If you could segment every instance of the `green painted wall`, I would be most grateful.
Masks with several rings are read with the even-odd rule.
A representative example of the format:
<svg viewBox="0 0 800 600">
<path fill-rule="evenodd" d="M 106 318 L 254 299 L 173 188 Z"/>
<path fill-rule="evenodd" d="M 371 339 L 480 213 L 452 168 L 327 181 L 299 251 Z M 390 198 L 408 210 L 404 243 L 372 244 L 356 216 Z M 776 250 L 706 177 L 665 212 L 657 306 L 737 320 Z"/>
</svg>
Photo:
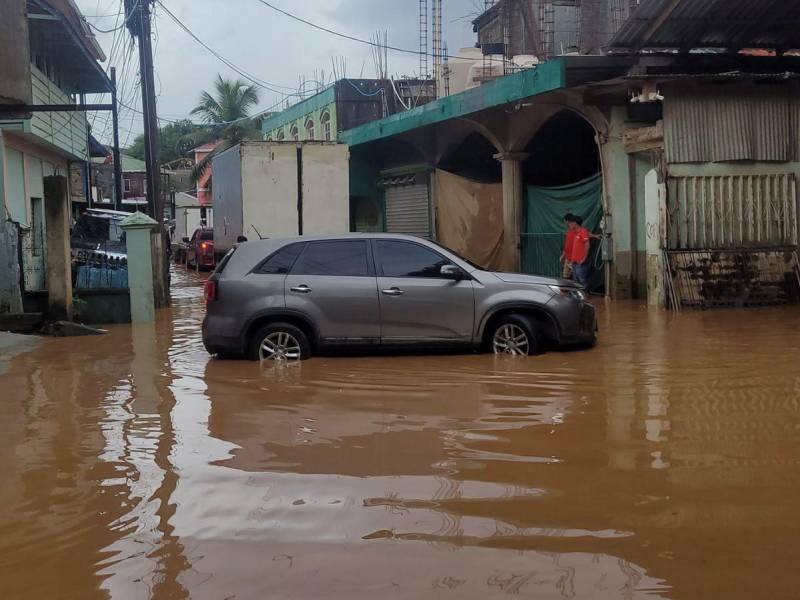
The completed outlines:
<svg viewBox="0 0 800 600">
<path fill-rule="evenodd" d="M 336 93 L 335 86 L 331 86 L 322 92 L 308 99 L 294 105 L 264 121 L 262 125 L 262 131 L 264 138 L 274 141 L 278 139 L 278 133 L 282 130 L 285 140 L 292 140 L 290 132 L 293 125 L 297 126 L 300 140 L 306 140 L 306 131 L 305 124 L 309 118 L 313 120 L 316 140 L 324 140 L 321 122 L 322 114 L 327 111 L 330 116 L 331 128 L 331 141 L 336 141 L 338 137 L 338 129 L 336 105 Z"/>
<path fill-rule="evenodd" d="M 351 230 L 363 232 L 380 232 L 385 231 L 385 214 L 383 198 L 383 194 L 378 185 L 379 172 L 377 167 L 364 157 L 356 155 L 351 155 L 350 164 L 350 194 Z"/>
</svg>

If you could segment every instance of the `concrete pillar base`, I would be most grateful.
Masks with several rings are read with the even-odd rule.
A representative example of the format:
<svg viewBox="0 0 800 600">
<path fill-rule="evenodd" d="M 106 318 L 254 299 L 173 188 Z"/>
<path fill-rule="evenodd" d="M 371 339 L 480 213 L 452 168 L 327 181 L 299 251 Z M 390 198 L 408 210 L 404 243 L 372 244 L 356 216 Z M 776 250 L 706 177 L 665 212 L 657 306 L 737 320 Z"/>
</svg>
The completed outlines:
<svg viewBox="0 0 800 600">
<path fill-rule="evenodd" d="M 137 212 L 126 218 L 121 222 L 121 227 L 125 231 L 128 261 L 128 275 L 130 296 L 131 318 L 133 323 L 149 323 L 155 321 L 154 280 L 154 271 L 151 240 L 151 232 L 158 225 L 156 221 L 144 214 Z"/>
<path fill-rule="evenodd" d="M 72 319 L 73 307 L 70 237 L 71 214 L 67 180 L 64 176 L 49 176 L 44 178 L 44 201 L 46 232 L 46 278 L 48 293 L 48 318 L 52 320 L 64 320 L 68 321 Z"/>
</svg>

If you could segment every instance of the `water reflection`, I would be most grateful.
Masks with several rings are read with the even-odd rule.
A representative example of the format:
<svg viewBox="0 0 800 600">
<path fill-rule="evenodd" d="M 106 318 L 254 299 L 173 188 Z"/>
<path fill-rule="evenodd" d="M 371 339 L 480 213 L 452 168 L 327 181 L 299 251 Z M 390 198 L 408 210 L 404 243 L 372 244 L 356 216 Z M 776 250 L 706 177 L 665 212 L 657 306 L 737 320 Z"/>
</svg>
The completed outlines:
<svg viewBox="0 0 800 600">
<path fill-rule="evenodd" d="M 487 598 L 515 594 L 538 598 L 632 598 L 794 596 L 792 559 L 800 548 L 797 522 L 800 379 L 796 359 L 800 344 L 800 315 L 796 309 L 688 314 L 675 318 L 623 303 L 604 309 L 602 346 L 590 353 L 554 353 L 528 361 L 475 356 L 324 358 L 278 368 L 209 359 L 199 345 L 200 291 L 193 276 L 177 272 L 173 311 L 161 315 L 155 326 L 113 327 L 110 336 L 85 340 L 50 340 L 8 361 L 0 379 L 0 478 L 0 584 L 4 597 L 144 598 L 429 597 Z"/>
</svg>

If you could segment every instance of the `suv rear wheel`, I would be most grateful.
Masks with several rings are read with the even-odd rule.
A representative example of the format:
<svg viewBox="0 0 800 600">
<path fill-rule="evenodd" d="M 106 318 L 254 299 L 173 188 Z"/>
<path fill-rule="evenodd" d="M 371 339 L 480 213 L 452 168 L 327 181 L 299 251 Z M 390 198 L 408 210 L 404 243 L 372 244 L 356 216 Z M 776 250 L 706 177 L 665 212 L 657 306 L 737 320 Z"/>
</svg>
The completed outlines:
<svg viewBox="0 0 800 600">
<path fill-rule="evenodd" d="M 304 332 L 296 326 L 286 323 L 272 323 L 259 329 L 252 337 L 248 351 L 248 357 L 252 360 L 289 362 L 303 360 L 309 358 L 311 354 L 311 348 L 308 338 Z"/>
<path fill-rule="evenodd" d="M 531 356 L 540 354 L 542 345 L 534 321 L 522 315 L 507 315 L 494 323 L 489 337 L 490 347 L 495 355 Z"/>
</svg>

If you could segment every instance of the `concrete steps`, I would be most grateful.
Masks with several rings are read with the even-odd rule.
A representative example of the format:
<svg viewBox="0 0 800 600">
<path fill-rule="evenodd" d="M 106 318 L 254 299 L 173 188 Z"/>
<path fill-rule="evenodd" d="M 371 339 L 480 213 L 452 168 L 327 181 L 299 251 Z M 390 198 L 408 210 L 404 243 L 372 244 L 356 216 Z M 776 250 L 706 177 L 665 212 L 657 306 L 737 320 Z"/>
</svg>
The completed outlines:
<svg viewBox="0 0 800 600">
<path fill-rule="evenodd" d="M 0 313 L 0 331 L 6 331 L 16 333 L 32 333 L 39 330 L 44 323 L 44 317 L 42 313 Z"/>
</svg>

